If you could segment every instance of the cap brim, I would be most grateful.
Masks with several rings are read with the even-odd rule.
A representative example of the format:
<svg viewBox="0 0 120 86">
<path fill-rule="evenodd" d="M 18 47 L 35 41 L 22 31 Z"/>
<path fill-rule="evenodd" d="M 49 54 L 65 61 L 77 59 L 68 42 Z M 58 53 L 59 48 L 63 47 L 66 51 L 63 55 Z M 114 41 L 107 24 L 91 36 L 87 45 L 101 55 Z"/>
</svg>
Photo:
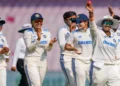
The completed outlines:
<svg viewBox="0 0 120 86">
<path fill-rule="evenodd" d="M 25 30 L 28 30 L 26 29 L 22 29 L 17 31 L 20 33 L 24 33 Z"/>
<path fill-rule="evenodd" d="M 102 27 L 102 22 L 105 20 L 111 20 L 113 23 L 114 24 L 110 27 L 113 28 L 118 28 L 119 24 L 118 20 L 114 19 L 111 19 L 107 18 L 109 19 L 105 18 L 107 19 L 102 19 L 98 20 L 97 25 L 100 27 Z"/>
<path fill-rule="evenodd" d="M 3 20 L 0 20 L 1 25 L 2 24 L 3 24 L 7 23 Z"/>
<path fill-rule="evenodd" d="M 44 19 L 42 18 L 35 18 L 37 19 L 32 19 L 31 22 L 39 19 Z"/>
</svg>

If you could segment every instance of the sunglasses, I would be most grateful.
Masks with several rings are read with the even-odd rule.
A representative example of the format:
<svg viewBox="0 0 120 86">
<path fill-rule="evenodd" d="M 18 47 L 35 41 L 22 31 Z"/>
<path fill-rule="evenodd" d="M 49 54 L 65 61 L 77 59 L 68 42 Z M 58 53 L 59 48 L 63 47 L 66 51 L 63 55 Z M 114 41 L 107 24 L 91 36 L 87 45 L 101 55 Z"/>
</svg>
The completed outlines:
<svg viewBox="0 0 120 86">
<path fill-rule="evenodd" d="M 101 24 L 105 26 L 106 25 L 110 26 L 114 24 L 113 23 L 112 21 L 105 21 Z"/>
<path fill-rule="evenodd" d="M 43 22 L 43 19 L 39 19 L 37 20 L 31 21 L 35 23 Z"/>
<path fill-rule="evenodd" d="M 71 18 L 70 21 L 71 19 L 72 23 L 80 24 L 81 23 L 86 21 L 81 20 L 78 18 Z"/>
</svg>

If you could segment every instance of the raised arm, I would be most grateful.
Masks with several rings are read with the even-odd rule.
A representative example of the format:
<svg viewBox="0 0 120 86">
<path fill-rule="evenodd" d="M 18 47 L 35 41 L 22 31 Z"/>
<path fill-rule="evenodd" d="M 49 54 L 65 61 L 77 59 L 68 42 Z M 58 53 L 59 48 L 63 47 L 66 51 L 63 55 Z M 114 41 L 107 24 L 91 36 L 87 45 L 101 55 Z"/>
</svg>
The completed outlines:
<svg viewBox="0 0 120 86">
<path fill-rule="evenodd" d="M 94 9 L 92 4 L 89 4 L 87 1 L 86 6 L 86 7 L 89 13 L 90 28 L 92 37 L 95 38 L 99 32 L 98 31 L 97 27 L 94 16 Z"/>
</svg>

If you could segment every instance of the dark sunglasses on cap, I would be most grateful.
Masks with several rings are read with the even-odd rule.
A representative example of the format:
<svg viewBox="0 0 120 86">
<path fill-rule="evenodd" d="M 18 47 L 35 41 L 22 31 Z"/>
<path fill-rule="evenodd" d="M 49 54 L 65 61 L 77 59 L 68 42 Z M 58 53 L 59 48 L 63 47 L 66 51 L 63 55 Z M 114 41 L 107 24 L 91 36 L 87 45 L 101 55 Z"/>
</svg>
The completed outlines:
<svg viewBox="0 0 120 86">
<path fill-rule="evenodd" d="M 112 21 L 103 21 L 102 25 L 111 25 L 109 26 L 113 25 L 113 22 Z"/>
<path fill-rule="evenodd" d="M 43 19 L 39 19 L 37 20 L 31 21 L 35 23 L 43 22 Z"/>
<path fill-rule="evenodd" d="M 83 21 L 78 18 L 71 18 L 72 23 L 80 24 L 81 22 L 85 22 Z"/>
</svg>

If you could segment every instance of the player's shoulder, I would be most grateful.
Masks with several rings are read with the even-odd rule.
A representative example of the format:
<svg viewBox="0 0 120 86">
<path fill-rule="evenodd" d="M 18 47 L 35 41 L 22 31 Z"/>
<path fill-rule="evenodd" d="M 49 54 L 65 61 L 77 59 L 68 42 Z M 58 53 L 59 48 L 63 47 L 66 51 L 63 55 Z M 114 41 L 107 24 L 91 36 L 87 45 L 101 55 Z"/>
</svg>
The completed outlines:
<svg viewBox="0 0 120 86">
<path fill-rule="evenodd" d="M 21 37 L 17 40 L 19 41 L 23 41 L 23 37 Z"/>
<path fill-rule="evenodd" d="M 72 31 L 72 34 L 75 34 L 79 32 L 79 29 L 75 29 L 77 30 Z"/>
<path fill-rule="evenodd" d="M 44 28 L 42 30 L 47 33 L 50 32 L 48 29 Z"/>
<path fill-rule="evenodd" d="M 58 29 L 58 31 L 67 31 L 67 26 L 65 26 L 63 27 Z"/>
<path fill-rule="evenodd" d="M 30 28 L 26 30 L 25 29 L 24 34 L 32 33 L 34 31 L 32 30 L 34 29 Z"/>
<path fill-rule="evenodd" d="M 30 28 L 25 31 L 26 32 L 32 32 L 33 31 L 32 28 Z"/>
</svg>

